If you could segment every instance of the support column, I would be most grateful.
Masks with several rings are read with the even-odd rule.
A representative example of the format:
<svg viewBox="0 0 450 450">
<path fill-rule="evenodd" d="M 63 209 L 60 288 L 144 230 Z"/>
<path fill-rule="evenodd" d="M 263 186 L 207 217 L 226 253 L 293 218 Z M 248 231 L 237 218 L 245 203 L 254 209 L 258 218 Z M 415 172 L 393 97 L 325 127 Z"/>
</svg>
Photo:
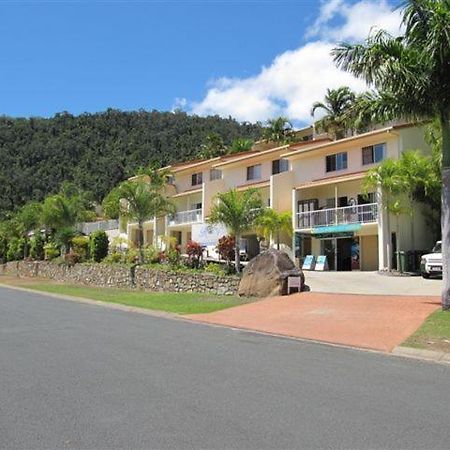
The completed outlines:
<svg viewBox="0 0 450 450">
<path fill-rule="evenodd" d="M 377 223 L 378 225 L 378 270 L 391 270 L 392 252 L 390 235 L 389 216 L 382 193 L 381 188 L 377 188 L 378 219 Z"/>
</svg>

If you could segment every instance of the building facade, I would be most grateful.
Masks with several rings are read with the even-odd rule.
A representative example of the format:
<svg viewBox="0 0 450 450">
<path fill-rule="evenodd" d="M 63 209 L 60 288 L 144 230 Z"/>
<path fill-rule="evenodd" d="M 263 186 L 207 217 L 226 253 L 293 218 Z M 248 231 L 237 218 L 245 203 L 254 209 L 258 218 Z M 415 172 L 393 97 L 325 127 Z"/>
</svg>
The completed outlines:
<svg viewBox="0 0 450 450">
<path fill-rule="evenodd" d="M 176 213 L 162 218 L 155 218 L 144 224 L 144 244 L 158 244 L 160 236 L 172 236 L 183 250 L 190 240 L 197 240 L 213 254 L 218 237 L 226 233 L 226 229 L 209 230 L 206 221 L 217 193 L 233 189 L 241 191 L 251 188 L 258 189 L 265 206 L 280 212 L 291 211 L 294 231 L 293 236 L 282 236 L 282 248 L 300 263 L 306 255 L 325 255 L 330 270 L 381 270 L 395 267 L 395 250 L 425 250 L 432 245 L 433 237 L 428 231 L 421 205 L 415 205 L 413 215 L 394 215 L 387 212 L 386 201 L 379 189 L 364 193 L 363 184 L 367 171 L 387 158 L 398 159 L 405 150 L 431 151 L 424 140 L 424 126 L 395 125 L 335 141 L 325 137 L 312 139 L 309 134 L 299 143 L 281 146 L 261 144 L 249 152 L 171 166 L 173 180 L 167 187 L 167 194 L 176 203 Z M 251 230 L 242 240 L 249 259 L 259 253 L 261 245 L 256 232 Z M 131 240 L 136 240 L 136 223 L 128 225 L 128 235 Z"/>
</svg>

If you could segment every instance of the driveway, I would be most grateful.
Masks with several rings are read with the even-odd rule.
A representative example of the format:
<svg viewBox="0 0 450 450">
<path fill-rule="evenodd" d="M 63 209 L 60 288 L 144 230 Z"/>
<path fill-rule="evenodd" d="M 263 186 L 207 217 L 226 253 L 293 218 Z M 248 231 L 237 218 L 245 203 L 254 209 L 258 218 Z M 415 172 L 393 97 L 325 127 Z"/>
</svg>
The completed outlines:
<svg viewBox="0 0 450 450">
<path fill-rule="evenodd" d="M 305 271 L 306 284 L 310 286 L 312 292 L 318 292 L 347 293 L 356 294 L 389 295 L 440 296 L 442 288 L 442 279 L 430 279 L 426 280 L 419 276 L 393 276 L 381 275 L 377 272 L 339 272 L 331 271 L 325 272 Z"/>
<path fill-rule="evenodd" d="M 419 327 L 428 315 L 440 307 L 439 298 L 430 296 L 394 296 L 339 294 L 307 292 L 288 296 L 276 297 L 212 313 L 187 316 L 193 320 L 215 324 L 321 341 L 389 352 L 399 345 Z"/>
<path fill-rule="evenodd" d="M 449 368 L 442 365 L 302 342 L 222 328 L 214 328 L 187 321 L 171 320 L 57 299 L 48 296 L 0 288 L 0 449 L 243 449 L 380 449 L 448 449 Z"/>
</svg>

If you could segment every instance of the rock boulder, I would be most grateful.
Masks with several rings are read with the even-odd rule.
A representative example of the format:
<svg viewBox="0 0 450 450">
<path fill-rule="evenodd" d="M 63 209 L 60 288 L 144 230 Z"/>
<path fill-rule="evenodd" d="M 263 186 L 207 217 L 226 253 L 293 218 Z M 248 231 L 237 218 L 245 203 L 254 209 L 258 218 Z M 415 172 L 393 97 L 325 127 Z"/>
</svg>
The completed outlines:
<svg viewBox="0 0 450 450">
<path fill-rule="evenodd" d="M 243 271 L 243 275 L 239 285 L 238 294 L 241 296 L 250 296 L 265 297 L 283 295 L 287 294 L 287 280 L 288 276 L 299 276 L 301 279 L 301 290 L 304 290 L 304 276 L 302 270 L 297 268 L 287 253 L 274 249 L 270 249 L 261 253 L 250 261 Z"/>
</svg>

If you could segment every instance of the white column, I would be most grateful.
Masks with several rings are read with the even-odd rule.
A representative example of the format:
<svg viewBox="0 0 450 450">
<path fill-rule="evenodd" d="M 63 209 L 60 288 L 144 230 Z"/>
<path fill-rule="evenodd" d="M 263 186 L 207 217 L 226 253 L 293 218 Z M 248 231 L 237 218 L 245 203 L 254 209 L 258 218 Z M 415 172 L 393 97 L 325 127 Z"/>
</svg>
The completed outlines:
<svg viewBox="0 0 450 450">
<path fill-rule="evenodd" d="M 385 207 L 382 191 L 379 187 L 377 190 L 378 216 L 378 266 L 379 270 L 391 270 L 392 253 L 391 244 L 389 220 L 389 213 Z"/>
</svg>

